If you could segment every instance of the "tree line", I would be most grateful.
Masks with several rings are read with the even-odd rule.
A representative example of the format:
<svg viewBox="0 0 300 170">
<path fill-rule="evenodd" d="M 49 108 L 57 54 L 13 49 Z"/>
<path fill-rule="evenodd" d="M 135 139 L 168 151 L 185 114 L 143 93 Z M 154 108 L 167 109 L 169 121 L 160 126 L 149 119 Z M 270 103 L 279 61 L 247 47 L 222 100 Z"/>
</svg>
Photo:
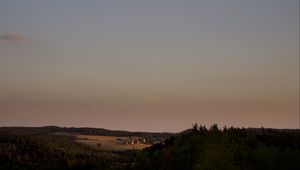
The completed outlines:
<svg viewBox="0 0 300 170">
<path fill-rule="evenodd" d="M 194 124 L 191 129 L 186 130 L 178 134 L 174 134 L 162 142 L 140 151 L 111 152 L 95 150 L 91 147 L 73 142 L 75 140 L 70 136 L 61 136 L 44 133 L 38 129 L 38 133 L 27 133 L 25 129 L 15 131 L 11 129 L 7 131 L 4 130 L 0 131 L 0 169 L 90 169 L 113 170 L 258 170 L 296 170 L 300 169 L 300 130 L 280 130 L 259 128 L 258 129 L 225 127 L 221 129 L 215 124 L 208 128 Z"/>
</svg>

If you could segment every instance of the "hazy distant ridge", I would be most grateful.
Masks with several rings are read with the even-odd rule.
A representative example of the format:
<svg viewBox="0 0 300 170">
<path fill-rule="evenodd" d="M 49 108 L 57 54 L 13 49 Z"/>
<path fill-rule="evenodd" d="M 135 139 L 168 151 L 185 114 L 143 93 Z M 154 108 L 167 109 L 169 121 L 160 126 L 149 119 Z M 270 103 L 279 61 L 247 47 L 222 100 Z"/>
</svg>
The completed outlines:
<svg viewBox="0 0 300 170">
<path fill-rule="evenodd" d="M 89 135 L 94 135 L 115 136 L 134 136 L 153 137 L 168 137 L 174 134 L 170 133 L 164 132 L 161 133 L 153 132 L 134 132 L 119 130 L 110 130 L 102 128 L 98 128 L 80 127 L 81 128 L 69 127 L 49 126 L 44 126 L 42 127 L 0 127 L 0 133 L 9 133 L 13 134 L 15 133 L 36 134 L 42 134 L 62 132 L 71 133 L 75 133 Z"/>
</svg>

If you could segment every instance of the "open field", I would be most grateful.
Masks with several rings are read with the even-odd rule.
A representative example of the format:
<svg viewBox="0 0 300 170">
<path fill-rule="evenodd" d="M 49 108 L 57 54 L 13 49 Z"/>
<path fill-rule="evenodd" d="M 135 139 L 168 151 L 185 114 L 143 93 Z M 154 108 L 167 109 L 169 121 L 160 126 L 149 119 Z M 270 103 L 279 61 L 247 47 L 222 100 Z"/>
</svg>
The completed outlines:
<svg viewBox="0 0 300 170">
<path fill-rule="evenodd" d="M 124 137 L 108 136 L 88 135 L 77 135 L 76 138 L 75 142 L 89 145 L 90 146 L 94 147 L 101 150 L 116 151 L 133 150 L 137 150 L 145 148 L 151 146 L 150 144 L 146 143 L 144 139 L 140 137 Z"/>
</svg>

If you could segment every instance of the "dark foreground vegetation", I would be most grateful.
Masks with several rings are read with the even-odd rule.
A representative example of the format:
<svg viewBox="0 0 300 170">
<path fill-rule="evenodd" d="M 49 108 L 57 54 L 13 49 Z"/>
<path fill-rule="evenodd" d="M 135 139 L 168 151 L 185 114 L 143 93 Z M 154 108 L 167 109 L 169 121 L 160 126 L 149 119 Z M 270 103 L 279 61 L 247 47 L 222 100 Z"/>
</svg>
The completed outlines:
<svg viewBox="0 0 300 170">
<path fill-rule="evenodd" d="M 253 129 L 223 128 L 221 131 L 215 124 L 208 129 L 201 126 L 194 125 L 193 128 L 167 138 L 164 142 L 152 146 L 142 151 L 110 152 L 99 151 L 87 146 L 73 142 L 73 136 L 55 135 L 53 130 L 38 128 L 33 129 L 27 128 L 0 128 L 0 169 L 79 169 L 124 170 L 128 169 L 135 170 L 220 170 L 224 169 L 233 170 L 237 170 L 241 169 L 248 170 L 300 170 L 300 130 Z M 76 129 L 71 130 L 76 132 Z"/>
</svg>

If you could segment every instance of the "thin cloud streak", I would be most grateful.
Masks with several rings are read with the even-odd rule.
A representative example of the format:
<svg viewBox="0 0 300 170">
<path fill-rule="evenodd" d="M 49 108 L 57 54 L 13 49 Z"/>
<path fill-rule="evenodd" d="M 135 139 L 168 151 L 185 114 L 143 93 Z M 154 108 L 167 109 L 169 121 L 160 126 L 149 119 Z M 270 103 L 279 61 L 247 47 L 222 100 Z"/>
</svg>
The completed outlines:
<svg viewBox="0 0 300 170">
<path fill-rule="evenodd" d="M 11 33 L 6 33 L 1 36 L 0 39 L 1 40 L 9 42 L 15 44 L 22 44 L 27 43 L 31 41 L 31 39 L 25 35 L 21 33 L 13 32 L 9 32 Z"/>
</svg>

